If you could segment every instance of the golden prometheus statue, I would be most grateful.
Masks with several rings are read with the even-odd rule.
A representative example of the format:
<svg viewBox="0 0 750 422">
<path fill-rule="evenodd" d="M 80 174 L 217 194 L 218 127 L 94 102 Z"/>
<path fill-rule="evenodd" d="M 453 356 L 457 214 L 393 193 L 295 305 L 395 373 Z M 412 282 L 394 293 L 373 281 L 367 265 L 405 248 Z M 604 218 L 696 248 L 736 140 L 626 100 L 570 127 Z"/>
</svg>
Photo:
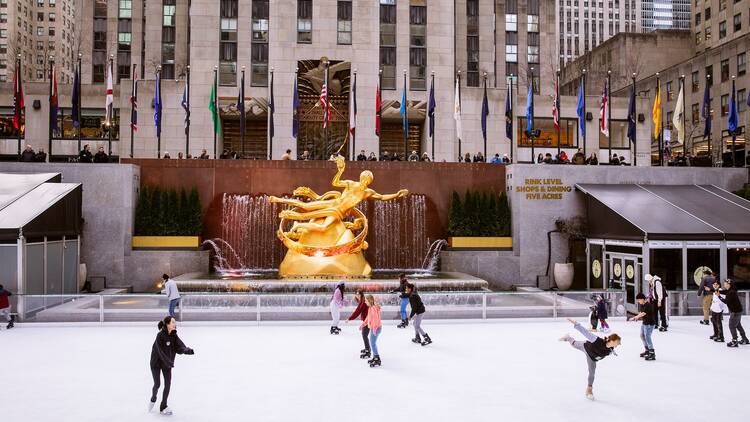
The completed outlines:
<svg viewBox="0 0 750 422">
<path fill-rule="evenodd" d="M 279 268 L 279 274 L 283 277 L 317 276 L 350 277 L 370 276 L 372 269 L 362 253 L 368 246 L 366 239 L 368 228 L 367 217 L 355 206 L 367 199 L 390 200 L 408 195 L 408 190 L 403 189 L 394 194 L 380 194 L 368 187 L 373 181 L 373 173 L 367 170 L 361 172 L 359 181 L 340 180 L 345 168 L 344 158 L 340 156 L 336 159 L 337 172 L 332 181 L 332 186 L 344 189 L 340 192 L 335 190 L 319 195 L 307 187 L 299 187 L 293 191 L 294 196 L 309 199 L 305 200 L 270 197 L 270 202 L 290 205 L 293 209 L 283 211 L 278 215 L 281 219 L 277 235 L 282 242 L 288 249 L 287 253 Z M 283 231 L 288 221 L 294 221 L 289 231 Z"/>
</svg>

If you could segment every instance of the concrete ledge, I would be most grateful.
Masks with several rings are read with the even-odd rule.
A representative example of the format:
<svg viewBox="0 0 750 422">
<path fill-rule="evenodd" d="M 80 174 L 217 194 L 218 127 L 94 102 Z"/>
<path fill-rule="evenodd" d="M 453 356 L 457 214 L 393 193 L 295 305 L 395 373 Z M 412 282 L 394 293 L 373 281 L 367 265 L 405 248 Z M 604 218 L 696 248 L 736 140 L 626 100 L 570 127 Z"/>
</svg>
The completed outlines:
<svg viewBox="0 0 750 422">
<path fill-rule="evenodd" d="M 461 248 L 482 249 L 499 248 L 510 249 L 513 245 L 513 241 L 512 237 L 464 237 L 459 236 L 455 237 L 449 237 L 448 241 L 451 248 Z"/>
<path fill-rule="evenodd" d="M 132 285 L 134 292 L 155 292 L 159 290 L 157 285 L 161 280 L 162 273 L 172 276 L 177 276 L 185 273 L 196 272 L 208 272 L 210 256 L 209 251 L 196 250 L 190 251 L 174 250 L 170 251 L 154 250 L 133 250 L 130 255 L 125 257 L 125 266 L 127 270 L 125 277 L 128 284 Z"/>
<path fill-rule="evenodd" d="M 481 278 L 487 281 L 492 290 L 510 290 L 511 286 L 518 284 L 520 280 L 520 259 L 510 251 L 488 250 L 443 250 L 441 254 L 441 271 L 460 272 Z"/>
</svg>

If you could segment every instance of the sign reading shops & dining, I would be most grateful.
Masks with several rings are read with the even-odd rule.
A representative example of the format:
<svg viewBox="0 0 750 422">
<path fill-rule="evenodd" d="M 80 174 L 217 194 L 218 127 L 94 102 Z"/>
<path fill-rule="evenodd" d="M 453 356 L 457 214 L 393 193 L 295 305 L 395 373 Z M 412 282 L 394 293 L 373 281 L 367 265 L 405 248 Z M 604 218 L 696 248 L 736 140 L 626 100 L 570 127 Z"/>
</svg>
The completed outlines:
<svg viewBox="0 0 750 422">
<path fill-rule="evenodd" d="M 568 193 L 573 190 L 572 186 L 563 184 L 562 180 L 558 178 L 525 178 L 522 186 L 516 186 L 516 193 L 525 193 L 525 199 L 534 200 L 561 200 L 564 193 Z"/>
</svg>

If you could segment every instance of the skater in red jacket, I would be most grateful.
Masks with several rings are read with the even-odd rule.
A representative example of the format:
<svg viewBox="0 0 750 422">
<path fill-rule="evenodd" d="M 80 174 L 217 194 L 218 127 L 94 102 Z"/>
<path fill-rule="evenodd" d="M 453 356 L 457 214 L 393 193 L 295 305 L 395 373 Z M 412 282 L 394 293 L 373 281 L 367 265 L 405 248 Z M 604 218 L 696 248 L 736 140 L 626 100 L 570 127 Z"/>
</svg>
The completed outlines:
<svg viewBox="0 0 750 422">
<path fill-rule="evenodd" d="M 357 307 L 347 320 L 347 322 L 354 320 L 359 316 L 363 322 L 366 320 L 368 313 L 368 306 L 365 299 L 365 296 L 362 290 L 357 290 L 355 298 L 357 303 Z M 368 338 L 371 329 L 365 325 L 360 328 L 365 348 L 360 351 L 360 358 L 363 359 L 369 358 L 371 354 L 370 344 Z"/>
</svg>

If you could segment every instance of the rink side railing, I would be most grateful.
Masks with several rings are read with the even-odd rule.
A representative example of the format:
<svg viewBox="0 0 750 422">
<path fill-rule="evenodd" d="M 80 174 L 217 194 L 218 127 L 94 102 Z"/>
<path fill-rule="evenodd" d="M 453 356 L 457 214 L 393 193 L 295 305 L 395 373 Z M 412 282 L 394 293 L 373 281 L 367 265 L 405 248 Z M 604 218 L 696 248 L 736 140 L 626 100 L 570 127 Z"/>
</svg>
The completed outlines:
<svg viewBox="0 0 750 422">
<path fill-rule="evenodd" d="M 594 297 L 599 294 L 607 299 L 609 317 L 621 317 L 634 310 L 633 306 L 626 306 L 624 291 L 604 291 L 563 292 L 557 291 L 505 292 L 425 292 L 420 294 L 427 309 L 425 318 L 440 319 L 556 318 L 563 317 L 588 318 Z M 251 322 L 274 321 L 317 321 L 330 320 L 330 293 L 282 294 L 244 293 L 187 293 L 182 295 L 176 314 L 179 321 L 242 321 Z M 12 295 L 12 309 L 21 322 L 122 322 L 155 321 L 167 315 L 168 299 L 162 294 L 83 294 L 79 295 Z M 669 291 L 668 313 L 675 316 L 702 315 L 701 300 L 694 291 Z M 374 294 L 381 306 L 384 319 L 399 319 L 399 300 L 396 294 Z M 347 294 L 340 319 L 345 320 L 355 308 L 352 294 Z M 750 310 L 750 291 L 741 291 L 740 295 L 746 315 Z"/>
</svg>

